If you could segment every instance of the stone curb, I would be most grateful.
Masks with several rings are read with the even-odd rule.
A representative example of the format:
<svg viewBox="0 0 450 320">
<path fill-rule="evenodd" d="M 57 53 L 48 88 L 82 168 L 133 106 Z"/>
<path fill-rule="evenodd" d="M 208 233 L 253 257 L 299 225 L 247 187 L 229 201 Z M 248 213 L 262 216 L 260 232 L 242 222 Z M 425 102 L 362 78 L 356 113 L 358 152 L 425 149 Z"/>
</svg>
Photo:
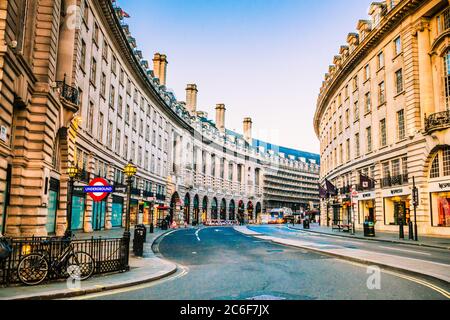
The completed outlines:
<svg viewBox="0 0 450 320">
<path fill-rule="evenodd" d="M 354 239 L 373 241 L 379 242 L 392 243 L 407 245 L 424 247 L 433 248 L 437 249 L 450 250 L 450 247 L 426 244 L 413 242 L 409 243 L 403 242 L 398 240 L 394 240 L 375 238 L 354 236 L 339 234 L 335 234 L 318 231 L 313 230 L 301 229 L 290 226 L 287 226 L 289 229 L 299 231 L 307 232 L 335 237 Z"/>
<path fill-rule="evenodd" d="M 161 274 L 150 277 L 142 277 L 128 281 L 124 281 L 109 285 L 96 285 L 80 290 L 71 290 L 67 289 L 63 290 L 48 291 L 48 292 L 32 294 L 28 295 L 14 296 L 10 298 L 0 298 L 0 300 L 10 301 L 13 300 L 48 300 L 69 298 L 82 296 L 97 293 L 131 287 L 160 280 L 177 272 L 178 268 L 176 264 L 169 263 L 173 265 L 169 270 Z M 153 252 L 153 245 L 167 234 L 170 230 L 158 236 L 152 241 L 151 247 Z M 162 260 L 164 259 L 158 258 L 154 252 L 156 259 Z M 113 278 L 114 274 L 107 275 Z"/>
<path fill-rule="evenodd" d="M 394 266 L 380 262 L 375 262 L 363 259 L 341 254 L 329 252 L 319 249 L 305 246 L 288 244 L 274 240 L 265 240 L 276 244 L 294 248 L 299 248 L 313 252 L 338 258 L 340 259 L 358 263 L 370 266 L 371 265 L 376 265 L 385 269 L 410 274 L 410 275 L 419 276 L 423 278 L 427 278 L 428 280 L 437 281 L 447 286 L 448 286 L 450 282 L 433 275 L 423 273 Z M 261 236 L 266 236 L 263 234 L 247 233 L 244 231 L 237 229 L 234 230 L 241 233 L 245 235 L 257 238 Z M 253 232 L 253 231 L 247 228 L 248 231 Z"/>
</svg>

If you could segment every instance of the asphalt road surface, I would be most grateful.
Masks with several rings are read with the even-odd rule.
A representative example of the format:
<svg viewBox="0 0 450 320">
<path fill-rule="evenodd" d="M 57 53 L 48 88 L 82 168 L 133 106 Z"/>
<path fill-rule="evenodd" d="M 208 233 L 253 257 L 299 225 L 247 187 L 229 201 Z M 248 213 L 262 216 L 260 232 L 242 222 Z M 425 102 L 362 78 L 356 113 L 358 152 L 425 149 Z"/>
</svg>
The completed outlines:
<svg viewBox="0 0 450 320">
<path fill-rule="evenodd" d="M 380 289 L 369 289 L 367 283 L 370 276 L 367 272 L 367 266 L 356 264 L 300 249 L 282 246 L 243 235 L 230 228 L 203 228 L 182 230 L 170 233 L 162 239 L 158 245 L 161 257 L 176 262 L 180 266 L 179 271 L 171 277 L 145 285 L 82 297 L 81 299 L 126 300 L 256 300 L 262 299 L 283 300 L 361 300 L 370 299 L 397 300 L 418 299 L 422 300 L 437 299 L 448 299 L 430 284 L 412 277 L 385 271 L 381 272 Z M 281 230 L 273 230 L 273 232 L 288 232 Z"/>
</svg>

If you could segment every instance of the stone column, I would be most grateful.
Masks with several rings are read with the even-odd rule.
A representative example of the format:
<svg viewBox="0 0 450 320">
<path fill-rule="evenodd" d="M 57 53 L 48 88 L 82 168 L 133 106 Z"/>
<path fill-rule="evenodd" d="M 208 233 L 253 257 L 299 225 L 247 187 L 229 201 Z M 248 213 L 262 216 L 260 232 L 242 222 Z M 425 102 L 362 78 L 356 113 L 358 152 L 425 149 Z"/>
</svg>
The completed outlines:
<svg viewBox="0 0 450 320">
<path fill-rule="evenodd" d="M 93 232 L 92 218 L 93 212 L 93 200 L 87 194 L 85 199 L 84 228 L 84 232 L 88 233 Z M 86 169 L 88 173 L 92 176 L 95 170 L 95 161 L 94 154 L 90 153 L 88 157 L 88 164 Z"/>
<path fill-rule="evenodd" d="M 433 79 L 432 64 L 430 53 L 431 44 L 430 41 L 429 19 L 421 18 L 416 27 L 418 48 L 419 78 L 420 97 L 421 119 L 421 126 L 424 126 L 425 115 L 428 116 L 436 111 L 434 105 Z"/>
</svg>

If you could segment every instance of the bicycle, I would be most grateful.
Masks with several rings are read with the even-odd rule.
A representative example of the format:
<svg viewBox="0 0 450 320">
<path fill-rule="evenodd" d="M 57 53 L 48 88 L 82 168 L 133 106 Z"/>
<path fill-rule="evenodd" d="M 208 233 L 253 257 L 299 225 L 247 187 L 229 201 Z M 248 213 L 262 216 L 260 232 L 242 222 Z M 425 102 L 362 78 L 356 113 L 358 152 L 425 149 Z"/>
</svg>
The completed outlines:
<svg viewBox="0 0 450 320">
<path fill-rule="evenodd" d="M 20 261 L 17 270 L 19 279 L 23 284 L 32 286 L 37 285 L 46 279 L 50 271 L 56 273 L 59 277 L 63 277 L 65 272 L 73 279 L 83 281 L 89 279 L 95 271 L 95 261 L 91 255 L 85 252 L 80 251 L 76 251 L 72 243 L 72 235 L 67 238 L 45 240 L 41 243 L 45 245 L 51 245 L 53 240 L 57 240 L 63 244 L 66 242 L 67 244 L 59 255 L 52 262 L 50 259 L 50 253 L 46 250 L 41 250 L 35 253 L 31 253 L 25 256 Z"/>
</svg>

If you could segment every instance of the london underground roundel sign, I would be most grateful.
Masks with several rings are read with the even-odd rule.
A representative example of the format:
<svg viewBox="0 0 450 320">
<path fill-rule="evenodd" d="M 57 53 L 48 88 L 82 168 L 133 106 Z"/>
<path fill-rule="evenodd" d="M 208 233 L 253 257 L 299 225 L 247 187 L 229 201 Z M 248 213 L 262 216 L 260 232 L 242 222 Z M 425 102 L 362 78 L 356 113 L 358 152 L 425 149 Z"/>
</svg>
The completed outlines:
<svg viewBox="0 0 450 320">
<path fill-rule="evenodd" d="M 89 193 L 88 194 L 95 202 L 99 202 L 105 199 L 108 195 L 108 194 L 113 192 L 113 187 L 109 185 L 107 181 L 105 179 L 101 178 L 97 178 L 92 180 L 89 184 L 89 186 L 84 188 L 85 193 Z"/>
</svg>

